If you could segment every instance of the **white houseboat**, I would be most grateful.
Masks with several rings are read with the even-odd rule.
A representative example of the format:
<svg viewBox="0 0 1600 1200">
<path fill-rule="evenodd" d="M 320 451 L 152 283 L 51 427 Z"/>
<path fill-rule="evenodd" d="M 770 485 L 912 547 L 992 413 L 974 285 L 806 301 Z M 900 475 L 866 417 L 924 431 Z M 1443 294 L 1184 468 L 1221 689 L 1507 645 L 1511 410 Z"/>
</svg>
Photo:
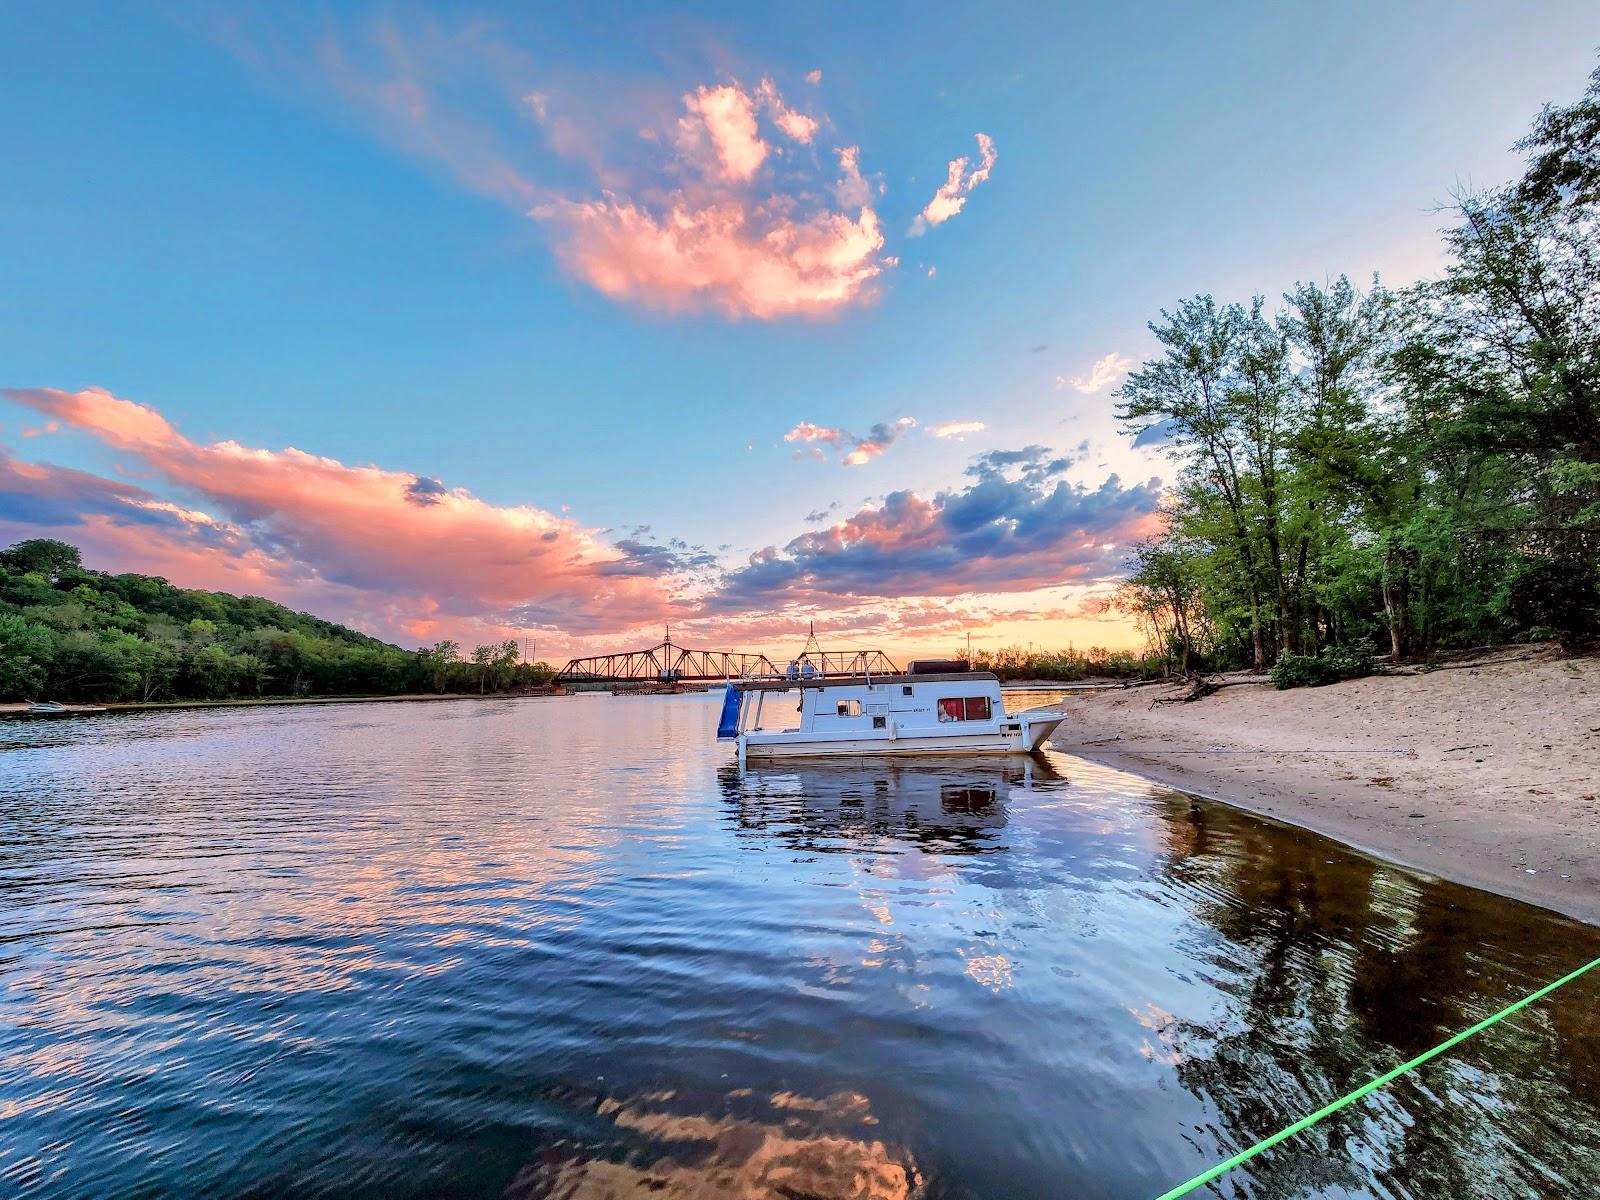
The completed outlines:
<svg viewBox="0 0 1600 1200">
<path fill-rule="evenodd" d="M 1036 709 L 1008 716 L 997 677 L 991 673 L 962 671 L 919 673 L 833 675 L 792 673 L 782 679 L 736 679 L 728 684 L 717 737 L 736 742 L 741 760 L 835 756 L 938 754 L 1025 754 L 1039 749 L 1066 716 L 1059 709 Z"/>
</svg>

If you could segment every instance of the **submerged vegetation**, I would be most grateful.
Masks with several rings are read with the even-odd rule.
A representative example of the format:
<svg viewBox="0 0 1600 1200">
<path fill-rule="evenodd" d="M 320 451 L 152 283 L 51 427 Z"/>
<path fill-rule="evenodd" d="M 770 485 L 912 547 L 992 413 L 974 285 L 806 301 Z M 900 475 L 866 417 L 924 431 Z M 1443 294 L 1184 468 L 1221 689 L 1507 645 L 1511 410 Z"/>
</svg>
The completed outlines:
<svg viewBox="0 0 1600 1200">
<path fill-rule="evenodd" d="M 412 652 L 263 599 L 174 587 L 164 579 L 136 574 L 112 575 L 83 568 L 77 548 L 55 540 L 30 539 L 0 552 L 0 700 L 49 698 L 106 702 L 139 702 L 340 695 L 387 695 L 417 692 L 504 692 L 547 682 L 553 673 L 547 664 L 521 662 L 516 641 L 480 646 L 464 658 L 457 643 L 447 641 Z"/>
<path fill-rule="evenodd" d="M 1374 645 L 1399 660 L 1461 645 L 1554 638 L 1573 650 L 1600 630 L 1600 73 L 1576 104 L 1544 109 L 1525 141 L 1526 173 L 1505 188 L 1457 196 L 1444 238 L 1448 261 L 1441 278 L 1393 292 L 1379 283 L 1360 291 L 1343 276 L 1327 284 L 1297 283 L 1280 302 L 1220 303 L 1208 294 L 1182 301 L 1151 325 L 1163 352 L 1131 373 L 1119 391 L 1119 415 L 1129 433 L 1168 444 L 1181 467 L 1165 537 L 1140 547 L 1119 606 L 1141 620 L 1169 667 L 1273 667 L 1282 687 L 1365 671 Z"/>
</svg>

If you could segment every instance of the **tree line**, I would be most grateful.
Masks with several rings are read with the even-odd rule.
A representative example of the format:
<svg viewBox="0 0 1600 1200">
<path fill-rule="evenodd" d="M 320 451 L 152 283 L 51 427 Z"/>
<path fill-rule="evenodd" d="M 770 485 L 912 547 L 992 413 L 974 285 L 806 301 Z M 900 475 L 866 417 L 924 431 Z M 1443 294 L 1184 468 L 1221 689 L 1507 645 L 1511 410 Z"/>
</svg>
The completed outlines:
<svg viewBox="0 0 1600 1200">
<path fill-rule="evenodd" d="M 175 587 L 162 578 L 135 574 L 109 574 L 84 568 L 78 548 L 51 539 L 30 539 L 0 552 L 0 700 L 56 699 L 107 703 L 315 696 L 509 692 L 548 683 L 554 673 L 549 664 L 522 662 L 516 640 L 480 646 L 466 654 L 451 640 L 413 652 L 260 598 Z"/>
<path fill-rule="evenodd" d="M 1552 638 L 1575 650 L 1600 631 L 1600 75 L 1598 68 L 1577 103 L 1545 107 L 1522 143 L 1525 173 L 1507 186 L 1455 196 L 1444 240 L 1447 264 L 1441 277 L 1393 291 L 1376 279 L 1361 289 L 1346 279 L 1296 284 L 1277 301 L 1220 302 L 1208 294 L 1181 301 L 1149 325 L 1161 348 L 1118 388 L 1118 416 L 1129 433 L 1167 442 L 1180 466 L 1164 536 L 1139 547 L 1119 605 L 1140 620 L 1171 667 L 1269 666 L 1294 683 L 1360 673 L 1376 653 L 1415 659 L 1449 647 Z"/>
</svg>

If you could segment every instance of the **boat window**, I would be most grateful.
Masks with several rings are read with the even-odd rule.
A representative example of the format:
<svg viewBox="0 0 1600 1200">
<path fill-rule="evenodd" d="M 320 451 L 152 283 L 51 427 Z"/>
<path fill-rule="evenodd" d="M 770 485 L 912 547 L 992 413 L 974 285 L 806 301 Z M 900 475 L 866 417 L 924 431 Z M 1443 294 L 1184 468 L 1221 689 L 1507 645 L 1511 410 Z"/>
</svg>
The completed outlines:
<svg viewBox="0 0 1600 1200">
<path fill-rule="evenodd" d="M 906 697 L 913 696 L 914 690 L 912 686 L 908 685 L 902 685 L 902 695 Z"/>
<path fill-rule="evenodd" d="M 875 729 L 882 729 L 886 728 L 887 716 L 878 715 L 872 716 L 872 727 Z"/>
<path fill-rule="evenodd" d="M 837 702 L 837 715 L 841 717 L 856 717 L 862 715 L 862 701 L 855 699 L 843 700 Z"/>
<path fill-rule="evenodd" d="M 938 706 L 939 721 L 943 722 L 968 720 L 977 721 L 988 721 L 991 717 L 991 709 L 989 697 L 948 697 L 939 699 Z"/>
</svg>

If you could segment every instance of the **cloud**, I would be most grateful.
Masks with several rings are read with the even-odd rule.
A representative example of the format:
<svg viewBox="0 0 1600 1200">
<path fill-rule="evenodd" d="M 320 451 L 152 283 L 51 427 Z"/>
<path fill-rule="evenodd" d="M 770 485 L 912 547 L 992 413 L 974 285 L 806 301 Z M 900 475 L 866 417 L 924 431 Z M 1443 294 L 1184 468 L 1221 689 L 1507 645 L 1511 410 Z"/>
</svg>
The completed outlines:
<svg viewBox="0 0 1600 1200">
<path fill-rule="evenodd" d="M 1058 389 L 1069 385 L 1081 394 L 1097 394 L 1114 384 L 1124 375 L 1133 364 L 1133 359 L 1120 353 L 1112 352 L 1097 360 L 1092 366 L 1087 376 L 1069 378 L 1057 376 L 1056 385 Z"/>
<path fill-rule="evenodd" d="M 693 546 L 680 539 L 671 539 L 666 543 L 645 542 L 636 538 L 626 538 L 613 543 L 614 549 L 620 553 L 620 558 L 603 563 L 597 568 L 601 574 L 611 576 L 637 576 L 656 578 L 671 575 L 676 576 L 709 569 L 717 565 L 717 557 L 702 546 Z"/>
<path fill-rule="evenodd" d="M 1174 440 L 1177 435 L 1179 427 L 1175 420 L 1163 420 L 1144 428 L 1133 438 L 1132 445 L 1136 448 L 1164 445 Z"/>
<path fill-rule="evenodd" d="M 865 209 L 871 204 L 873 197 L 872 186 L 863 176 L 860 170 L 860 152 L 858 146 L 846 146 L 837 151 L 841 175 L 834 189 L 837 202 L 842 209 Z"/>
<path fill-rule="evenodd" d="M 439 480 L 418 475 L 404 490 L 404 498 L 410 503 L 423 506 L 438 505 L 441 496 L 448 494 L 448 490 Z"/>
<path fill-rule="evenodd" d="M 813 85 L 819 85 L 823 75 L 822 71 L 819 67 L 806 73 L 805 78 L 807 82 Z"/>
<path fill-rule="evenodd" d="M 746 611 L 782 605 L 825 605 L 868 598 L 939 597 L 1018 591 L 1111 579 L 1122 572 L 1127 547 L 1162 528 L 1158 480 L 1125 487 L 1115 474 L 1093 489 L 1050 478 L 1068 459 L 1038 446 L 990 453 L 973 464 L 974 481 L 961 490 L 941 492 L 931 498 L 900 490 L 825 529 L 800 534 L 780 549 L 768 546 L 726 577 L 707 602 L 708 611 Z"/>
<path fill-rule="evenodd" d="M 1004 476 L 1015 469 L 1021 479 L 1032 485 L 1041 485 L 1047 480 L 1065 472 L 1079 460 L 1072 454 L 1057 455 L 1045 446 L 1033 444 L 1017 450 L 991 450 L 976 456 L 965 470 L 966 475 L 981 479 Z"/>
<path fill-rule="evenodd" d="M 986 428 L 986 422 L 970 420 L 968 421 L 948 421 L 929 427 L 927 432 L 932 436 L 938 438 L 960 438 L 968 434 L 980 432 Z"/>
<path fill-rule="evenodd" d="M 917 425 L 914 418 L 902 417 L 893 422 L 875 424 L 866 435 L 858 437 L 841 428 L 820 426 L 808 421 L 801 421 L 783 436 L 785 441 L 810 447 L 811 457 L 823 458 L 820 446 L 826 445 L 842 452 L 841 462 L 847 466 L 860 466 L 883 454 L 899 437 Z M 801 457 L 804 451 L 796 450 L 796 457 Z"/>
<path fill-rule="evenodd" d="M 987 134 L 976 133 L 980 156 L 980 164 L 969 171 L 969 159 L 964 156 L 952 160 L 948 166 L 947 178 L 913 222 L 909 230 L 909 236 L 920 236 L 930 228 L 945 222 L 962 210 L 970 193 L 980 184 L 987 180 L 997 159 L 993 141 Z"/>
<path fill-rule="evenodd" d="M 874 458 L 879 456 L 905 432 L 916 426 L 916 421 L 909 417 L 903 417 L 892 423 L 876 423 L 866 436 L 857 440 L 854 446 L 842 461 L 848 466 L 862 465 Z"/>
<path fill-rule="evenodd" d="M 784 440 L 790 442 L 812 443 L 820 442 L 837 447 L 843 444 L 850 436 L 841 428 L 820 426 L 808 421 L 802 421 L 784 435 Z"/>
<path fill-rule="evenodd" d="M 666 560 L 609 544 L 571 519 L 529 506 L 498 506 L 427 477 L 373 466 L 355 466 L 295 449 L 266 450 L 224 441 L 208 445 L 191 442 L 155 410 L 100 390 L 6 389 L 3 395 L 140 460 L 155 475 L 221 513 L 221 518 L 163 502 L 130 486 L 99 480 L 100 502 L 82 510 L 125 526 L 159 520 L 169 532 L 184 531 L 186 554 L 260 555 L 285 564 L 273 577 L 354 589 L 377 603 L 436 621 L 447 616 L 486 621 L 513 609 L 539 612 L 542 621 L 579 633 L 628 627 L 682 611 L 671 575 L 695 564 L 690 556 Z M 90 492 L 87 477 L 57 476 Z M 64 508 L 49 523 L 62 524 L 69 515 Z"/>
<path fill-rule="evenodd" d="M 252 38 L 233 31 L 224 39 L 245 61 L 288 80 L 295 95 L 329 90 L 392 147 L 442 167 L 465 187 L 513 207 L 545 228 L 563 271 L 615 301 L 666 313 L 711 312 L 732 319 L 774 320 L 829 315 L 876 299 L 878 278 L 893 266 L 855 147 L 843 179 L 835 183 L 817 161 L 784 150 L 811 144 L 828 120 L 791 105 L 768 76 L 752 87 L 730 77 L 670 91 L 633 79 L 611 79 L 546 64 L 506 43 L 492 23 L 466 22 L 457 27 L 421 19 L 401 23 L 380 18 L 352 31 L 330 23 L 308 48 L 270 33 L 271 20 L 256 21 Z M 592 185 L 575 175 L 571 162 L 588 168 Z M 543 143 L 527 135 L 530 121 L 544 134 Z"/>
<path fill-rule="evenodd" d="M 703 168 L 733 182 L 748 182 L 766 159 L 770 147 L 759 135 L 753 98 L 739 86 L 729 84 L 716 87 L 701 86 L 683 98 L 686 115 L 679 119 L 679 143 L 687 158 L 701 156 L 708 143 L 716 160 Z"/>
<path fill-rule="evenodd" d="M 785 205 L 774 208 L 721 199 L 698 207 L 680 199 L 659 214 L 618 195 L 607 194 L 597 201 L 558 201 L 535 209 L 533 215 L 559 228 L 558 255 L 568 270 L 607 296 L 664 311 L 716 310 L 731 318 L 826 314 L 872 295 L 871 283 L 889 264 L 879 255 L 885 243 L 876 215 L 867 207 L 854 219 L 831 211 L 796 220 Z"/>
<path fill-rule="evenodd" d="M 779 128 L 790 138 L 798 143 L 809 144 L 820 124 L 817 120 L 788 106 L 770 78 L 763 78 L 757 90 L 757 95 L 764 109 Z"/>
</svg>

